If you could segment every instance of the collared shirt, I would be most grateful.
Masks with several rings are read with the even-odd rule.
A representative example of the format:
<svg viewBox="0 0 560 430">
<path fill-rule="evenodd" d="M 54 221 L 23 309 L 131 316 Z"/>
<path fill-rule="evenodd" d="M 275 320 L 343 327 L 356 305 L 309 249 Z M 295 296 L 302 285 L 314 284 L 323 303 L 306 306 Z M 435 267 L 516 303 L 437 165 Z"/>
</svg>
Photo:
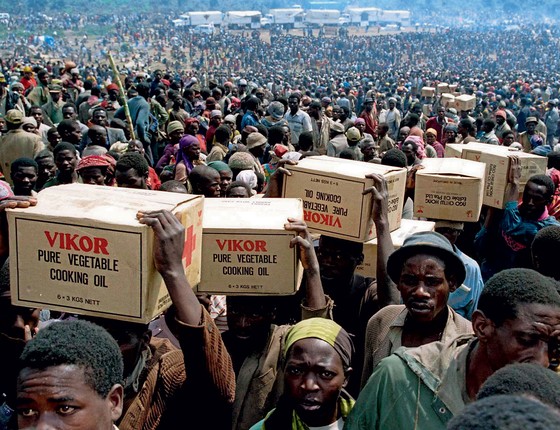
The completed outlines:
<svg viewBox="0 0 560 430">
<path fill-rule="evenodd" d="M 403 328 L 409 313 L 405 305 L 391 305 L 383 308 L 372 317 L 368 323 L 365 338 L 366 339 L 363 371 L 362 376 L 362 386 L 364 386 L 376 367 L 382 359 L 386 358 L 402 346 L 402 340 Z M 460 335 L 465 334 L 472 333 L 472 326 L 470 322 L 457 313 L 450 307 L 448 307 L 448 316 L 446 324 L 442 333 L 440 341 L 444 343 L 448 342 Z"/>
<path fill-rule="evenodd" d="M 291 131 L 291 142 L 296 143 L 299 141 L 299 137 L 302 132 L 308 131 L 312 131 L 312 127 L 311 120 L 310 116 L 305 112 L 299 109 L 293 116 L 289 110 L 284 117 L 287 121 Z"/>
<path fill-rule="evenodd" d="M 477 342 L 473 335 L 466 335 L 453 339 L 450 343 L 435 342 L 416 348 L 400 348 L 392 355 L 381 361 L 360 394 L 356 403 L 345 424 L 345 430 L 374 430 L 397 429 L 445 430 L 448 421 L 463 410 L 466 404 L 471 401 L 468 395 L 466 378 L 469 354 Z"/>
</svg>

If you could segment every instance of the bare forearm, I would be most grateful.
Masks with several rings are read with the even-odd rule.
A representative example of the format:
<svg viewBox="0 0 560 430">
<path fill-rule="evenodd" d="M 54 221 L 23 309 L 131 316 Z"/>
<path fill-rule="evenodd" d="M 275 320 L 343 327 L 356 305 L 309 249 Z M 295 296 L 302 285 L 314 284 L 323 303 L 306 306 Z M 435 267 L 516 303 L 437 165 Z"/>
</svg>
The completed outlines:
<svg viewBox="0 0 560 430">
<path fill-rule="evenodd" d="M 177 314 L 177 318 L 182 322 L 189 325 L 199 325 L 201 321 L 202 308 L 191 287 L 184 273 L 180 270 L 175 270 L 162 275 L 164 281 Z"/>
<path fill-rule="evenodd" d="M 392 242 L 388 221 L 382 221 L 376 222 L 377 242 L 378 242 L 377 251 L 376 273 L 377 273 L 377 290 L 379 305 L 382 307 L 393 304 L 400 304 L 400 295 L 395 285 L 389 277 L 387 269 L 387 264 L 389 256 L 394 252 L 394 246 Z"/>
<path fill-rule="evenodd" d="M 321 281 L 319 268 L 318 266 L 311 269 L 305 270 L 306 282 L 306 303 L 309 308 L 316 309 L 323 308 L 327 304 Z"/>
</svg>

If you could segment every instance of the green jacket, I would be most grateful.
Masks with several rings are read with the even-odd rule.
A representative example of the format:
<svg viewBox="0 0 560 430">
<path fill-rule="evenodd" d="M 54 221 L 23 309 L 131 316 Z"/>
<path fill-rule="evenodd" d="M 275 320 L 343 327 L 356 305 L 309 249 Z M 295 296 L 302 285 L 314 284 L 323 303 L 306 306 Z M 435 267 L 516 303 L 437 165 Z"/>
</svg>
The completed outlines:
<svg viewBox="0 0 560 430">
<path fill-rule="evenodd" d="M 447 422 L 455 415 L 459 413 L 470 400 L 466 392 L 466 378 L 467 356 L 477 340 L 471 335 L 463 335 L 446 344 L 439 342 L 435 342 L 416 348 L 400 348 L 392 355 L 382 360 L 377 367 L 359 396 L 344 426 L 344 430 L 386 430 L 445 430 Z"/>
</svg>

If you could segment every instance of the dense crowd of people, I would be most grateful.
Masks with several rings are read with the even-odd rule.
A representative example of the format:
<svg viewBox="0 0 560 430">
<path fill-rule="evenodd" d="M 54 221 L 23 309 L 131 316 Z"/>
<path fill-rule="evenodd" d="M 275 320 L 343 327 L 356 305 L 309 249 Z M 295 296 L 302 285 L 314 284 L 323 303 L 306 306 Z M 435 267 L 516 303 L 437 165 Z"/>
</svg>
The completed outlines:
<svg viewBox="0 0 560 430">
<path fill-rule="evenodd" d="M 0 429 L 55 428 L 156 430 L 207 425 L 221 429 L 368 429 L 473 429 L 560 428 L 560 285 L 560 272 L 555 251 L 560 244 L 560 81 L 556 65 L 560 33 L 553 27 L 498 32 L 457 29 L 437 33 L 413 32 L 382 36 L 299 36 L 277 29 L 266 42 L 257 33 L 200 35 L 167 26 L 160 16 L 151 27 L 138 27 L 135 18 L 114 18 L 115 33 L 103 36 L 93 48 L 86 39 L 39 48 L 65 56 L 57 61 L 18 53 L 2 59 L 0 79 L 0 210 L 40 204 L 43 189 L 78 183 L 201 195 L 207 198 L 282 198 L 283 180 L 291 167 L 307 157 L 323 156 L 406 169 L 406 190 L 403 196 L 402 219 L 412 219 L 416 175 L 426 158 L 445 158 L 447 145 L 475 143 L 509 148 L 511 164 L 502 209 L 483 206 L 480 219 L 468 223 L 436 218 L 434 230 L 412 234 L 395 250 L 389 225 L 389 195 L 386 177 L 372 172 L 368 215 L 377 237 L 376 278 L 364 277 L 355 270 L 364 262 L 364 244 L 310 231 L 304 220 L 288 219 L 284 228 L 296 234 L 291 243 L 305 272 L 297 294 L 288 297 L 195 295 L 183 271 L 184 226 L 168 211 L 138 213 L 138 221 L 154 229 L 153 260 L 169 291 L 172 307 L 149 325 L 11 305 L 9 248 L 5 216 L 0 218 L 0 342 L 8 371 L 0 383 L 5 402 L 0 408 Z M 547 158 L 547 170 L 521 183 L 521 152 Z M 118 53 L 117 74 L 102 53 L 110 51 Z M 461 93 L 471 106 L 448 101 Z M 3 46 L 27 43 L 12 37 Z M 68 25 L 83 25 L 67 15 Z M 129 55 L 114 47 L 129 45 Z"/>
</svg>

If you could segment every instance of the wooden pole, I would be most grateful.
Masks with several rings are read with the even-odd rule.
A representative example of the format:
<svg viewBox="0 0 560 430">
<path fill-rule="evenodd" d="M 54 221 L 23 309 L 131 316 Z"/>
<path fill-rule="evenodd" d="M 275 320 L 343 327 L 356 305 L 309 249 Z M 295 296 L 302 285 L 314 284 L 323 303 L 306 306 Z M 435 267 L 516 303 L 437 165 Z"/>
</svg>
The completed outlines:
<svg viewBox="0 0 560 430">
<path fill-rule="evenodd" d="M 128 102 L 124 87 L 112 55 L 111 53 L 108 53 L 108 56 L 112 70 L 114 75 L 114 79 L 119 87 L 119 91 L 121 98 L 124 102 L 123 108 L 125 113 L 125 117 L 130 131 L 131 140 L 135 139 L 134 125 L 132 121 L 128 105 Z"/>
</svg>

